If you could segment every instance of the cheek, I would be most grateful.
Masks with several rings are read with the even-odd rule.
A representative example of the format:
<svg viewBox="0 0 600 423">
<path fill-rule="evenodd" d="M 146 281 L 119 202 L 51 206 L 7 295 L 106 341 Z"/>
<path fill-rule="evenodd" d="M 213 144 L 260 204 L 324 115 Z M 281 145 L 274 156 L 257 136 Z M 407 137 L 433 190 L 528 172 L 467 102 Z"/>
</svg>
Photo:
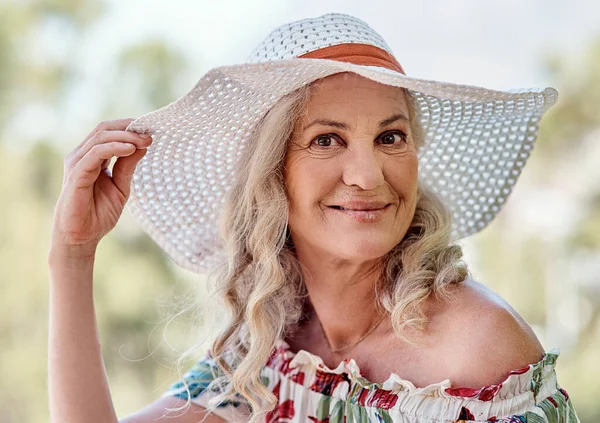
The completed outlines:
<svg viewBox="0 0 600 423">
<path fill-rule="evenodd" d="M 319 210 L 319 204 L 326 199 L 327 194 L 334 189 L 336 182 L 339 178 L 330 164 L 323 160 L 316 160 L 306 157 L 291 157 L 286 162 L 286 171 L 284 175 L 284 180 L 290 205 L 290 213 L 304 215 L 307 213 Z"/>
<path fill-rule="evenodd" d="M 403 160 L 397 161 L 392 160 L 388 166 L 387 165 L 386 179 L 398 196 L 402 197 L 405 201 L 410 202 L 416 197 L 418 184 L 418 161 L 416 155 L 409 157 L 403 158 Z"/>
</svg>

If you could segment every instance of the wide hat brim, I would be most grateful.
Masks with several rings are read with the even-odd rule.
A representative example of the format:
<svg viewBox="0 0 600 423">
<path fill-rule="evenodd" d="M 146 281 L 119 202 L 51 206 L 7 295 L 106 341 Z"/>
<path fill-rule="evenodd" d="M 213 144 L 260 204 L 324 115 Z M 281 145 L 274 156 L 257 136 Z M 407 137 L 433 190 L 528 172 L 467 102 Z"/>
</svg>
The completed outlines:
<svg viewBox="0 0 600 423">
<path fill-rule="evenodd" d="M 452 214 L 452 240 L 457 240 L 480 231 L 496 216 L 510 193 L 533 148 L 541 117 L 556 102 L 558 93 L 552 88 L 501 91 L 472 86 L 414 78 L 381 67 L 365 66 L 331 60 L 294 58 L 290 59 L 218 67 L 207 72 L 189 92 L 173 103 L 139 117 L 128 126 L 127 130 L 151 135 L 154 141 L 135 169 L 128 209 L 145 231 L 181 267 L 197 273 L 205 272 L 223 259 L 222 245 L 217 233 L 218 221 L 228 191 L 235 177 L 239 159 L 254 126 L 281 97 L 302 86 L 335 73 L 352 72 L 380 83 L 409 89 L 416 100 L 425 138 L 419 154 L 419 179 L 442 198 Z"/>
</svg>

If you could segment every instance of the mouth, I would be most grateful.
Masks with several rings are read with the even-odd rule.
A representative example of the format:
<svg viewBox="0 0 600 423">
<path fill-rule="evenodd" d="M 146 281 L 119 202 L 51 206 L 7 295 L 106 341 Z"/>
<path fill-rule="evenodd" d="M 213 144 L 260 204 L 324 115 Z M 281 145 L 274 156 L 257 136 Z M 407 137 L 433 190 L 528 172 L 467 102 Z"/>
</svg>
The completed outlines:
<svg viewBox="0 0 600 423">
<path fill-rule="evenodd" d="M 339 205 L 326 206 L 332 213 L 345 219 L 348 218 L 355 222 L 364 224 L 367 223 L 373 223 L 383 221 L 384 218 L 388 213 L 391 208 L 391 204 L 387 204 L 383 206 L 374 204 L 375 205 L 353 205 L 351 209 L 349 206 L 344 207 Z"/>
<path fill-rule="evenodd" d="M 372 211 L 382 210 L 391 205 L 389 204 L 384 205 L 386 206 L 374 208 L 376 207 L 370 208 L 345 208 L 342 206 L 337 205 L 327 206 L 328 207 L 336 210 L 347 211 L 356 211 L 360 212 L 361 211 L 365 212 Z"/>
</svg>

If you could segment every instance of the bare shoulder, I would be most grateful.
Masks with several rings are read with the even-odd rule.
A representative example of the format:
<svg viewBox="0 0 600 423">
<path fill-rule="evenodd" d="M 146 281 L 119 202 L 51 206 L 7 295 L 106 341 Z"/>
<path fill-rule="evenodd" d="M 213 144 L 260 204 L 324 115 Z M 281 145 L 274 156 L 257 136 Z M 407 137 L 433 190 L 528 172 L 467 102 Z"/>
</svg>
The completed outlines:
<svg viewBox="0 0 600 423">
<path fill-rule="evenodd" d="M 437 327 L 443 331 L 440 345 L 453 387 L 469 387 L 475 389 L 492 384 L 497 384 L 505 380 L 510 371 L 523 368 L 542 359 L 545 353 L 543 347 L 530 326 L 508 303 L 492 290 L 479 282 L 470 279 L 453 289 L 454 299 L 440 309 L 435 318 Z"/>
</svg>

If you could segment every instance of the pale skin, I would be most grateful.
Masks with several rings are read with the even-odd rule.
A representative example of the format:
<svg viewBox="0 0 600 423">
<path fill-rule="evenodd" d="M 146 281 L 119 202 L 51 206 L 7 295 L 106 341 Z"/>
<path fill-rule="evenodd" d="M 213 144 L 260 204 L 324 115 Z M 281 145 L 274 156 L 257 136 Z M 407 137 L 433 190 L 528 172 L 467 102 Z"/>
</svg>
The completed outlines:
<svg viewBox="0 0 600 423">
<path fill-rule="evenodd" d="M 447 305 L 430 298 L 422 307 L 431 324 L 420 337 L 424 344 L 417 349 L 398 340 L 391 331 L 391 323 L 386 318 L 366 339 L 338 354 L 329 350 L 354 343 L 383 316 L 375 307 L 373 287 L 378 276 L 378 259 L 400 241 L 408 228 L 416 203 L 418 160 L 408 121 L 399 116 L 410 117 L 402 90 L 381 85 L 352 74 L 339 74 L 324 79 L 306 106 L 306 114 L 296 126 L 285 160 L 285 179 L 290 201 L 290 230 L 302 266 L 312 308 L 310 320 L 288 339 L 293 350 L 303 349 L 322 357 L 328 366 L 335 368 L 342 358 L 354 358 L 366 379 L 382 382 L 393 372 L 419 387 L 449 379 L 454 387 L 476 388 L 503 381 L 509 372 L 540 360 L 545 352 L 531 329 L 512 307 L 485 286 L 470 279 L 456 288 L 456 300 Z M 173 398 L 161 398 L 131 416 L 118 420 L 113 405 L 100 350 L 93 300 L 93 263 L 98 243 L 116 224 L 128 199 L 133 170 L 153 141 L 124 130 L 133 119 L 120 119 L 101 123 L 65 159 L 65 175 L 61 194 L 56 206 L 48 261 L 50 274 L 49 398 L 52 421 L 66 423 L 88 421 L 112 423 L 120 422 L 163 422 L 184 423 L 199 422 L 205 415 L 203 408 L 194 404 L 185 414 L 164 416 L 166 408 L 181 405 L 184 401 Z M 386 208 L 375 221 L 358 221 L 328 206 L 347 204 L 356 199 L 385 203 Z M 113 155 L 118 157 L 111 176 L 102 168 Z M 225 421 L 211 414 L 204 422 L 215 423 Z M 316 119 L 323 122 L 304 128 Z"/>
<path fill-rule="evenodd" d="M 333 349 L 354 343 L 381 319 L 381 314 L 375 310 L 374 285 L 380 273 L 379 268 L 381 257 L 399 243 L 409 227 L 416 206 L 418 165 L 417 152 L 410 129 L 408 108 L 402 90 L 381 85 L 352 74 L 338 74 L 325 79 L 312 94 L 306 108 L 306 113 L 296 126 L 285 161 L 285 181 L 290 201 L 289 227 L 299 260 L 304 270 L 304 278 L 312 305 Z M 297 348 L 304 344 L 304 349 L 318 353 L 333 369 L 349 353 L 357 352 L 370 343 L 366 339 L 354 348 L 338 353 L 330 352 L 319 325 L 304 328 L 311 336 L 296 335 L 289 341 Z M 389 204 L 378 221 L 360 222 L 328 206 L 349 204 L 353 201 L 374 202 L 374 208 Z M 378 339 L 380 332 L 372 334 L 369 339 Z M 384 329 L 389 325 L 383 324 L 378 329 Z"/>
<path fill-rule="evenodd" d="M 400 341 L 393 333 L 390 319 L 383 320 L 376 330 L 354 347 L 333 354 L 330 350 L 353 344 L 380 320 L 381 312 L 376 309 L 373 288 L 378 277 L 378 260 L 402 239 L 413 217 L 416 203 L 418 162 L 415 144 L 408 119 L 409 111 L 402 89 L 381 85 L 350 72 L 327 77 L 311 95 L 305 114 L 297 124 L 285 161 L 285 180 L 290 200 L 289 226 L 299 260 L 302 265 L 314 317 L 287 341 L 294 350 L 304 349 L 320 356 L 330 368 L 335 368 L 343 358 L 354 357 L 366 379 L 382 383 L 393 372 L 421 387 L 450 378 L 454 386 L 476 388 L 503 381 L 509 371 L 537 361 L 544 355 L 544 350 L 527 323 L 503 300 L 483 285 L 469 280 L 456 288 L 457 299 L 448 305 L 430 298 L 422 307 L 431 323 L 424 334 L 409 332 L 424 343 L 416 348 Z M 380 201 L 391 205 L 378 222 L 359 222 L 327 206 L 342 204 L 354 200 Z M 502 345 L 503 352 L 490 354 L 489 345 Z M 517 352 L 511 349 L 514 344 L 518 345 Z"/>
</svg>

